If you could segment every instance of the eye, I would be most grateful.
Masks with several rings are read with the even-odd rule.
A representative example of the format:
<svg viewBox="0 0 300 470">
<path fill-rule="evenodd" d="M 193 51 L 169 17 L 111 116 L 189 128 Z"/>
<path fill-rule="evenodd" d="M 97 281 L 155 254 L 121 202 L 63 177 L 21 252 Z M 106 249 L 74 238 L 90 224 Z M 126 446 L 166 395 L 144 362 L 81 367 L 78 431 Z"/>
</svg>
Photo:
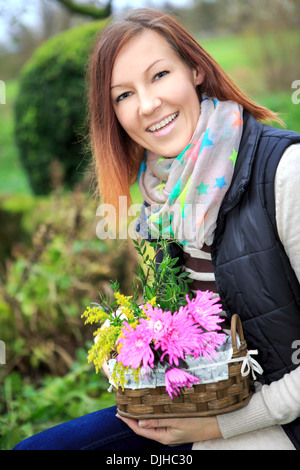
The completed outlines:
<svg viewBox="0 0 300 470">
<path fill-rule="evenodd" d="M 122 94 L 117 97 L 115 101 L 117 102 L 115 103 L 117 103 L 124 100 L 125 99 L 131 95 L 131 92 L 126 92 Z"/>
<path fill-rule="evenodd" d="M 156 75 L 155 73 L 154 80 L 157 80 L 161 78 L 169 73 L 168 71 L 160 71 L 162 72 L 158 72 Z"/>
</svg>

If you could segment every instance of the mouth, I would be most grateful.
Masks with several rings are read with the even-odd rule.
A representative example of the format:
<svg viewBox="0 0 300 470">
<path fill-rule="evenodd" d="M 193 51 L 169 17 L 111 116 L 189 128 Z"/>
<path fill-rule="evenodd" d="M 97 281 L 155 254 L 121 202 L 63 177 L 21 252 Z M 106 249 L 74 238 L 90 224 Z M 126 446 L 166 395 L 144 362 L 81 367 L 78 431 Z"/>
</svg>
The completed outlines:
<svg viewBox="0 0 300 470">
<path fill-rule="evenodd" d="M 157 123 L 154 124 L 145 130 L 148 132 L 153 133 L 165 128 L 177 118 L 179 114 L 179 112 L 178 112 L 171 114 L 171 115 Z"/>
</svg>

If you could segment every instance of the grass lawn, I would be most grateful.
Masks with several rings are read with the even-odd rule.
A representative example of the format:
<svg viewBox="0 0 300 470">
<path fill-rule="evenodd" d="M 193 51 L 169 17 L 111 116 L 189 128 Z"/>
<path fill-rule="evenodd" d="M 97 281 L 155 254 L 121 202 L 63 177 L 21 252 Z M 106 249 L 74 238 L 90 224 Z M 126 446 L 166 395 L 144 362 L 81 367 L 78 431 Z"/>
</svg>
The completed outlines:
<svg viewBox="0 0 300 470">
<path fill-rule="evenodd" d="M 259 92 L 263 92 L 263 77 L 257 74 L 257 70 L 254 69 L 250 53 L 246 53 L 247 47 L 253 49 L 254 43 L 242 37 L 236 36 L 227 36 L 225 37 L 219 37 L 202 40 L 200 38 L 199 42 L 204 49 L 209 53 L 237 84 L 241 88 L 248 93 L 258 94 Z M 255 75 L 255 81 L 253 79 Z"/>
<path fill-rule="evenodd" d="M 10 194 L 12 193 L 27 194 L 31 193 L 27 179 L 18 157 L 18 153 L 14 139 L 14 121 L 13 108 L 18 89 L 18 81 L 16 80 L 6 83 L 6 104 L 0 104 L 0 140 L 1 144 L 0 165 L 1 184 L 0 185 L 0 194 Z"/>
</svg>

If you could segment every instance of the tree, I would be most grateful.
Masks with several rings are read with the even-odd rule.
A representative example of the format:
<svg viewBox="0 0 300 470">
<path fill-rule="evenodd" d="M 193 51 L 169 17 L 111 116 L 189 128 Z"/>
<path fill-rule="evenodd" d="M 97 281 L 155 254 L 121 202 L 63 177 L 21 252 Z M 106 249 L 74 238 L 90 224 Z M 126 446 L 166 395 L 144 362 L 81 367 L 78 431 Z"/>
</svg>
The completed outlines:
<svg viewBox="0 0 300 470">
<path fill-rule="evenodd" d="M 67 9 L 74 13 L 77 13 L 84 16 L 88 16 L 94 19 L 101 19 L 110 16 L 112 9 L 112 0 L 108 0 L 107 5 L 101 8 L 93 6 L 94 5 L 79 4 L 71 0 L 57 0 L 60 4 L 64 5 Z"/>
</svg>

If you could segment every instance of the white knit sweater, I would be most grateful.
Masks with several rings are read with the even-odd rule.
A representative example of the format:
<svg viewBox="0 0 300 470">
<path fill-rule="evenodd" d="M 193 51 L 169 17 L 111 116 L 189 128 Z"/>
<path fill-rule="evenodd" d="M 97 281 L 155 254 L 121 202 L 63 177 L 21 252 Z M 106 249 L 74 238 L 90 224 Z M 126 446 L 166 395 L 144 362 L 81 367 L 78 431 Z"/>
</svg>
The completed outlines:
<svg viewBox="0 0 300 470">
<path fill-rule="evenodd" d="M 232 413 L 217 416 L 219 425 L 223 438 L 194 443 L 193 450 L 238 450 L 243 449 L 286 450 L 295 449 L 280 425 L 288 423 L 300 416 L 300 363 L 299 367 L 276 382 L 260 387 L 253 396 L 247 406 Z M 300 282 L 300 242 L 299 219 L 300 195 L 300 144 L 291 145 L 284 153 L 277 168 L 275 183 L 276 220 L 279 235 L 294 270 Z M 294 356 L 300 360 L 300 352 Z M 291 355 L 295 352 L 291 347 Z"/>
</svg>

